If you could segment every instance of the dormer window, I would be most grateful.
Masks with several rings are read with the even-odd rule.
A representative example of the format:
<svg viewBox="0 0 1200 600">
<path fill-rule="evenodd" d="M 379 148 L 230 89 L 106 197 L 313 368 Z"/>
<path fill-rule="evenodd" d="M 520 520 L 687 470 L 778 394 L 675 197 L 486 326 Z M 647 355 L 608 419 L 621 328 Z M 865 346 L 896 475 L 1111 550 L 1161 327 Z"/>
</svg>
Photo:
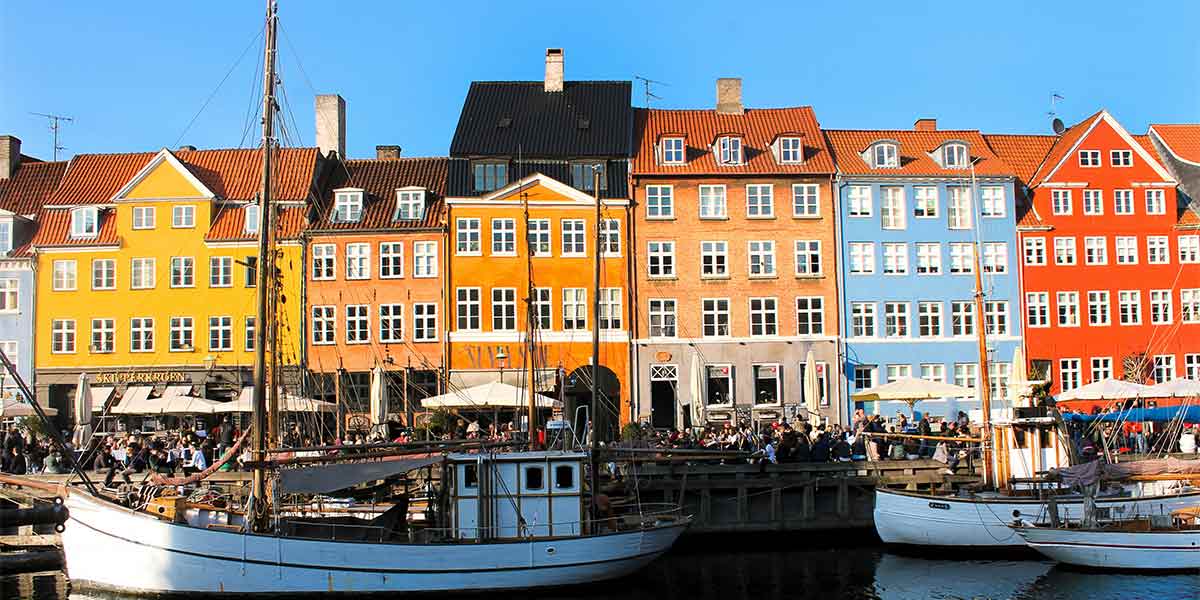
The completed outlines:
<svg viewBox="0 0 1200 600">
<path fill-rule="evenodd" d="M 742 164 L 742 145 L 740 137 L 729 136 L 725 136 L 718 139 L 719 163 L 723 165 L 738 165 Z"/>
<path fill-rule="evenodd" d="M 98 236 L 98 209 L 95 207 L 81 207 L 73 210 L 71 214 L 71 236 L 74 238 L 92 238 Z"/>
<path fill-rule="evenodd" d="M 248 234 L 257 234 L 260 228 L 260 213 L 258 204 L 249 204 L 245 206 L 244 213 L 245 222 L 244 223 L 244 231 Z"/>
<path fill-rule="evenodd" d="M 880 142 L 875 145 L 872 152 L 873 158 L 873 166 L 876 168 L 897 168 L 899 165 L 898 152 L 898 147 L 895 143 L 887 142 Z"/>
<path fill-rule="evenodd" d="M 676 165 L 686 163 L 685 142 L 684 138 L 678 137 L 663 138 L 661 143 L 662 161 L 665 164 Z"/>
<path fill-rule="evenodd" d="M 473 162 L 472 167 L 474 190 L 476 192 L 489 192 L 506 186 L 508 182 L 507 177 L 507 162 Z"/>
<path fill-rule="evenodd" d="M 967 145 L 959 143 L 949 143 L 944 146 L 942 151 L 943 155 L 943 166 L 949 169 L 960 168 L 964 168 L 968 166 L 967 151 Z"/>
<path fill-rule="evenodd" d="M 393 216 L 393 220 L 420 220 L 424 217 L 425 207 L 425 191 L 420 189 L 412 190 L 405 190 L 399 189 L 396 191 L 397 197 L 397 202 L 395 211 Z"/>
<path fill-rule="evenodd" d="M 783 137 L 779 139 L 779 163 L 792 164 L 803 162 L 803 147 L 800 137 Z"/>
<path fill-rule="evenodd" d="M 363 192 L 360 190 L 352 190 L 350 191 L 339 191 L 335 193 L 335 206 L 332 220 L 335 222 L 357 222 L 361 219 L 363 207 Z"/>
<path fill-rule="evenodd" d="M 600 176 L 600 189 L 604 191 L 607 187 L 607 176 L 604 161 L 588 161 L 584 162 L 574 162 L 571 164 L 572 180 L 572 187 L 582 191 L 590 192 L 593 191 L 593 173 L 598 172 Z"/>
<path fill-rule="evenodd" d="M 12 250 L 13 240 L 13 224 L 11 220 L 0 220 L 0 255 L 3 255 Z"/>
</svg>

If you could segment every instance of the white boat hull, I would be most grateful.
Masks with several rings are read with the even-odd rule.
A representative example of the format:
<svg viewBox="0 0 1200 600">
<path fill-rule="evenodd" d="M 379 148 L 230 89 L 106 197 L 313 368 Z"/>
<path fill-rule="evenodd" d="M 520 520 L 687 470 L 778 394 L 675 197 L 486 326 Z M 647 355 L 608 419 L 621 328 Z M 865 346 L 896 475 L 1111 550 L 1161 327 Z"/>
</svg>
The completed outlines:
<svg viewBox="0 0 1200 600">
<path fill-rule="evenodd" d="M 1035 499 L 1023 500 L 999 497 L 975 497 L 967 498 L 931 495 L 882 489 L 877 489 L 875 495 L 874 522 L 877 533 L 884 543 L 905 545 L 986 548 L 1024 548 L 1025 542 L 1008 526 L 1014 521 L 1014 511 L 1018 511 L 1025 522 L 1039 522 L 1048 520 L 1045 503 Z M 1172 495 L 1099 499 L 1096 506 L 1110 509 L 1113 516 L 1168 514 L 1173 510 L 1196 505 L 1200 500 L 1200 491 Z M 1058 503 L 1059 515 L 1065 519 L 1079 519 L 1082 515 L 1082 499 L 1062 499 Z"/>
<path fill-rule="evenodd" d="M 586 537 L 496 543 L 400 544 L 322 541 L 236 533 L 172 523 L 76 492 L 67 497 L 71 516 L 62 535 L 67 573 L 74 586 L 138 593 L 203 593 L 246 594 L 415 592 L 509 589 L 571 585 L 619 577 L 636 571 L 668 550 L 686 527 L 686 521 L 664 527 Z"/>
<path fill-rule="evenodd" d="M 1200 531 L 1174 531 L 1128 532 L 1097 530 L 1059 529 L 1044 527 L 1013 527 L 1014 531 L 1032 548 L 1047 557 L 1059 562 L 1077 566 L 1110 569 L 1145 570 L 1200 570 Z"/>
</svg>

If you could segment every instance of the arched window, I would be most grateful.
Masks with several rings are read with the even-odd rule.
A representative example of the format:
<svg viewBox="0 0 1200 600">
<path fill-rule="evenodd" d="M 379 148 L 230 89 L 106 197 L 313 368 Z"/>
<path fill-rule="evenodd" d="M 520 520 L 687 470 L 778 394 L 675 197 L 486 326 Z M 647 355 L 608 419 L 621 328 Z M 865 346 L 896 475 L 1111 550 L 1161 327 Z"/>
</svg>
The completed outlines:
<svg viewBox="0 0 1200 600">
<path fill-rule="evenodd" d="M 968 154 L 966 144 L 960 143 L 949 143 L 943 146 L 943 166 L 946 168 L 964 168 L 968 166 Z"/>
<path fill-rule="evenodd" d="M 895 168 L 899 166 L 898 149 L 897 144 L 890 142 L 877 142 L 873 148 L 873 163 L 875 168 Z"/>
<path fill-rule="evenodd" d="M 98 209 L 95 207 L 80 207 L 71 211 L 71 236 L 75 238 L 89 238 L 96 237 L 98 233 Z"/>
</svg>

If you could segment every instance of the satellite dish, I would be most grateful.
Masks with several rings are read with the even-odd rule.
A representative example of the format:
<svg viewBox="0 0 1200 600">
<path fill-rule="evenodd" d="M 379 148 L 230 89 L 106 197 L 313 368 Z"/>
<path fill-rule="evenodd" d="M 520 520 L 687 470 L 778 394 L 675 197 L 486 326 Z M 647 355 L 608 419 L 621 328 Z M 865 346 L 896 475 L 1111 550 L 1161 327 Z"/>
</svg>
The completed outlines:
<svg viewBox="0 0 1200 600">
<path fill-rule="evenodd" d="M 1062 119 L 1055 117 L 1052 122 L 1052 128 L 1056 135 L 1061 135 L 1066 129 Z"/>
</svg>

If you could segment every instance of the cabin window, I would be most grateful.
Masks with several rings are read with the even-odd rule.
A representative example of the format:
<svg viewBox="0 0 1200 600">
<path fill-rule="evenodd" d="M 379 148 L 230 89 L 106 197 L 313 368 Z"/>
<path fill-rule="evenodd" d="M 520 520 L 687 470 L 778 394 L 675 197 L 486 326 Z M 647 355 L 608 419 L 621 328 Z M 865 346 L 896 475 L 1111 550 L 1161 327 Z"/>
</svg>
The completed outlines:
<svg viewBox="0 0 1200 600">
<path fill-rule="evenodd" d="M 464 477 L 463 488 L 478 489 L 478 476 L 477 465 L 469 464 L 464 466 Z"/>
<path fill-rule="evenodd" d="M 555 468 L 555 485 L 556 489 L 569 489 L 574 487 L 574 470 L 572 466 L 568 465 L 560 465 Z"/>
<path fill-rule="evenodd" d="M 1042 448 L 1047 448 L 1051 447 L 1051 439 L 1052 433 L 1050 429 L 1042 428 L 1039 431 L 1039 446 Z"/>
<path fill-rule="evenodd" d="M 1028 445 L 1026 437 L 1026 433 L 1024 429 L 1014 427 L 1013 430 L 1014 448 L 1027 448 Z"/>
<path fill-rule="evenodd" d="M 539 490 L 544 489 L 544 471 L 542 467 L 538 466 L 525 467 L 525 480 L 526 488 L 530 490 Z"/>
</svg>

